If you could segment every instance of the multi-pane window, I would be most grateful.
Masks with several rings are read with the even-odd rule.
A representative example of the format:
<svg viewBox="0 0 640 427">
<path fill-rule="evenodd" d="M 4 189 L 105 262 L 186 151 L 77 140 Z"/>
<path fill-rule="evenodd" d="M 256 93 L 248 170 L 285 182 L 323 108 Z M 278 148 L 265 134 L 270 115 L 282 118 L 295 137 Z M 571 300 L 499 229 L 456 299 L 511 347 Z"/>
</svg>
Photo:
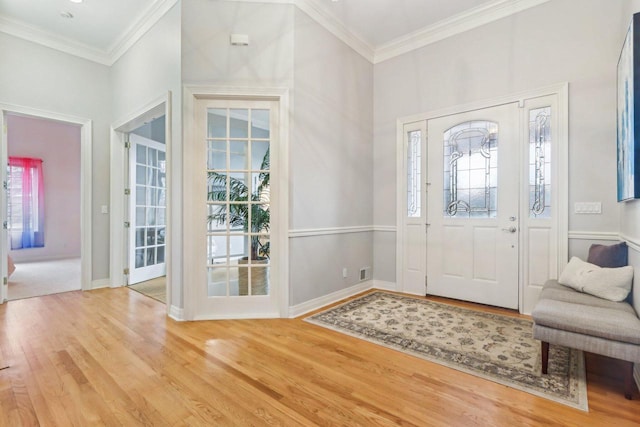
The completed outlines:
<svg viewBox="0 0 640 427">
<path fill-rule="evenodd" d="M 140 268 L 165 263 L 166 207 L 166 155 L 164 151 L 140 144 L 136 144 L 135 148 L 136 152 L 136 181 L 135 202 L 136 206 L 135 225 L 135 268 Z"/>
<path fill-rule="evenodd" d="M 225 108 L 212 108 L 207 111 L 207 245 L 208 296 L 234 296 L 269 295 L 270 226 L 270 111 L 265 109 Z"/>
<path fill-rule="evenodd" d="M 444 216 L 460 218 L 495 218 L 497 211 L 498 124 L 490 121 L 469 121 L 457 125 L 447 130 L 443 135 L 444 143 Z"/>
</svg>

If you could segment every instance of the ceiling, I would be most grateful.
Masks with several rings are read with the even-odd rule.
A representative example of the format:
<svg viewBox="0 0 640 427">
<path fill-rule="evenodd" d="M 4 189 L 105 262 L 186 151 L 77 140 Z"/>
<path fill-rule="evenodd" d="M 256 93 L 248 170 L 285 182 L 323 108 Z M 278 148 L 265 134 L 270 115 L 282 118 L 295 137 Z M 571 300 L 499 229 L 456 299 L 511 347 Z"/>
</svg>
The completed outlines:
<svg viewBox="0 0 640 427">
<path fill-rule="evenodd" d="M 178 0 L 85 0 L 78 5 L 70 0 L 0 0 L 0 30 L 62 50 L 65 45 L 75 46 L 76 51 L 83 47 L 94 52 L 98 62 L 111 63 L 127 46 L 127 39 L 132 39 L 150 20 L 155 14 L 156 20 Z M 491 9 L 504 9 L 518 3 L 538 4 L 547 0 L 317 0 L 255 0 L 276 3 L 294 3 L 318 20 L 344 40 L 373 61 L 377 49 L 391 45 L 414 34 L 423 34 L 434 28 L 450 26 L 475 14 L 481 15 Z M 65 18 L 60 15 L 65 12 L 71 13 L 74 18 Z M 108 59 L 100 60 L 100 54 Z"/>
</svg>

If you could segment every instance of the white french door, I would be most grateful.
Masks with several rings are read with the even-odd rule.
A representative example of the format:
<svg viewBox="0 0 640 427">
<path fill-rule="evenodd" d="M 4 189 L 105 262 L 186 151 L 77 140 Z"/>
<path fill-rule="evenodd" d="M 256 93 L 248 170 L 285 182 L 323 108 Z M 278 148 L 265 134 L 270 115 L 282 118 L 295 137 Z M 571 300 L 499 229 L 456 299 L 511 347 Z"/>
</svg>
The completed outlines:
<svg viewBox="0 0 640 427">
<path fill-rule="evenodd" d="M 519 109 L 517 103 L 513 103 L 429 120 L 427 125 L 429 138 L 428 151 L 429 189 L 428 194 L 427 273 L 428 277 L 427 292 L 431 294 L 509 308 L 518 308 L 519 298 L 519 240 L 519 144 Z"/>
<path fill-rule="evenodd" d="M 193 289 L 196 318 L 254 318 L 279 316 L 279 288 L 276 262 L 282 249 L 271 236 L 287 232 L 278 228 L 278 153 L 279 111 L 277 101 L 225 100 L 199 99 L 194 102 L 195 128 L 194 139 L 190 148 L 195 160 L 192 191 L 191 224 L 195 238 L 190 244 L 196 257 L 192 264 Z"/>
<path fill-rule="evenodd" d="M 131 145 L 129 152 L 130 201 L 129 254 L 129 285 L 152 279 L 166 275 L 166 266 L 165 262 L 166 246 L 166 151 L 165 144 L 131 133 L 128 138 Z"/>
</svg>

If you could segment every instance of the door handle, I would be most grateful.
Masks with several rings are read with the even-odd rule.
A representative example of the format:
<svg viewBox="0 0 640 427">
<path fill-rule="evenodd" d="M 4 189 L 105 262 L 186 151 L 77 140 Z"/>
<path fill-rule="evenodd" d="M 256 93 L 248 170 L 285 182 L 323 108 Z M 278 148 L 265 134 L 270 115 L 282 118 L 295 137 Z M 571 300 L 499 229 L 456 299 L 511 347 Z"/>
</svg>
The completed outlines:
<svg viewBox="0 0 640 427">
<path fill-rule="evenodd" d="M 511 233 L 515 233 L 517 230 L 518 229 L 514 226 L 507 228 L 502 228 L 502 232 L 503 231 Z"/>
</svg>

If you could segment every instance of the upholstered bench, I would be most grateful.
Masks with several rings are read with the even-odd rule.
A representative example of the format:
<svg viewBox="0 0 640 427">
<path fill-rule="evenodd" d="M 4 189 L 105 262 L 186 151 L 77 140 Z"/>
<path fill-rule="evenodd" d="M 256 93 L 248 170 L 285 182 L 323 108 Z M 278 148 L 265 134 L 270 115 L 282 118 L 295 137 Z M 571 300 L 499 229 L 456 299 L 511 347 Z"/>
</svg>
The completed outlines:
<svg viewBox="0 0 640 427">
<path fill-rule="evenodd" d="M 630 400 L 635 386 L 633 376 L 633 363 L 640 363 L 640 321 L 634 308 L 627 301 L 615 302 L 577 291 L 554 280 L 550 280 L 545 285 L 541 293 L 540 298 L 532 313 L 534 322 L 533 329 L 534 338 L 542 341 L 542 373 L 547 374 L 549 344 L 556 344 L 627 361 L 629 363 L 625 373 L 625 397 Z"/>
</svg>

